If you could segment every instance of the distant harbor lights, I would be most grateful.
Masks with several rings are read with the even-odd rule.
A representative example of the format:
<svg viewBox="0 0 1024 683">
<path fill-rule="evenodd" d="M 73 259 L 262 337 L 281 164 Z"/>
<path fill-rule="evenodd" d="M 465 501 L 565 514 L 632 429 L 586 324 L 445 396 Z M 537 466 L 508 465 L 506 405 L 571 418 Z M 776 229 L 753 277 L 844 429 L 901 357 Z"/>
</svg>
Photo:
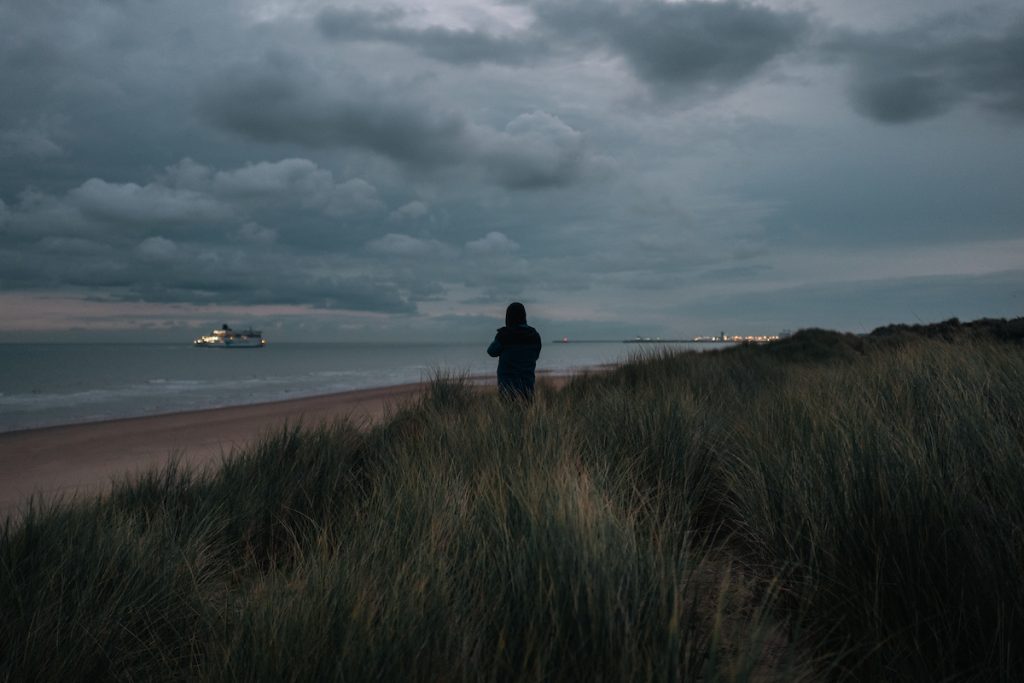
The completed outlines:
<svg viewBox="0 0 1024 683">
<path fill-rule="evenodd" d="M 734 335 L 730 336 L 723 333 L 719 336 L 701 336 L 695 337 L 689 341 L 698 342 L 728 342 L 741 343 L 745 342 L 760 343 L 775 341 L 790 335 L 786 333 L 771 335 Z"/>
<path fill-rule="evenodd" d="M 775 341 L 790 336 L 790 332 L 786 330 L 779 334 L 769 335 L 727 335 L 723 332 L 716 336 L 698 336 L 687 339 L 663 339 L 659 337 L 644 337 L 638 336 L 633 339 L 624 340 L 624 343 L 765 343 Z"/>
<path fill-rule="evenodd" d="M 778 334 L 766 335 L 727 335 L 723 332 L 716 336 L 698 336 L 691 338 L 669 338 L 636 336 L 635 338 L 623 340 L 622 343 L 765 343 L 779 340 L 788 337 L 792 334 L 789 330 L 785 330 Z M 566 344 L 570 343 L 569 337 L 565 336 L 556 342 Z M 576 343 L 580 343 L 586 340 L 577 340 Z"/>
</svg>

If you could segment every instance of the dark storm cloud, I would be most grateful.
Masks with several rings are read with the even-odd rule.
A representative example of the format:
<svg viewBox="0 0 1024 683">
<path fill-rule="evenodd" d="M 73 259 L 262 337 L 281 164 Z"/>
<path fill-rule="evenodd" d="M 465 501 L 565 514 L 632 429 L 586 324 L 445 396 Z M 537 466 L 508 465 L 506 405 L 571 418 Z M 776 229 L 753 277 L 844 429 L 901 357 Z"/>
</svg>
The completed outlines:
<svg viewBox="0 0 1024 683">
<path fill-rule="evenodd" d="M 249 163 L 237 169 L 216 171 L 187 158 L 167 168 L 160 184 L 179 192 L 208 193 L 220 201 L 243 201 L 251 204 L 317 210 L 329 216 L 340 217 L 376 211 L 383 208 L 374 186 L 361 178 L 355 178 L 339 181 L 332 172 L 307 159 L 289 158 L 274 162 Z M 253 236 L 258 236 L 258 231 L 250 230 Z"/>
<path fill-rule="evenodd" d="M 33 113 L 34 106 L 51 93 L 54 85 L 59 82 L 68 68 L 72 66 L 67 55 L 68 32 L 63 30 L 59 21 L 46 22 L 45 17 L 49 10 L 60 11 L 60 7 L 47 7 L 45 3 L 15 3 L 0 3 L 0 25 L 5 27 L 4 38 L 0 43 L 0 82 L 4 89 L 4 105 L 0 110 L 0 124 Z"/>
<path fill-rule="evenodd" d="M 92 178 L 70 192 L 69 197 L 85 216 L 103 221 L 130 224 L 154 224 L 217 221 L 224 219 L 230 214 L 230 209 L 219 201 L 194 191 L 170 188 L 157 184 L 138 185 L 133 183 L 110 183 L 98 178 Z"/>
<path fill-rule="evenodd" d="M 879 74 L 860 73 L 855 79 L 850 92 L 854 107 L 861 113 L 882 123 L 904 123 L 940 115 L 952 107 L 956 100 L 955 95 L 942 80 L 924 75 L 883 73 Z"/>
<path fill-rule="evenodd" d="M 119 183 L 93 178 L 61 195 L 27 192 L 12 205 L 0 204 L 0 231 L 8 248 L 0 248 L 0 286 L 9 291 L 102 291 L 108 300 L 205 305 L 305 305 L 313 308 L 400 314 L 416 313 L 418 303 L 442 299 L 448 282 L 520 287 L 530 276 L 529 264 L 518 256 L 519 244 L 501 231 L 476 228 L 469 239 L 442 240 L 398 230 L 416 231 L 418 222 L 404 219 L 406 213 L 423 218 L 431 212 L 424 202 L 407 202 L 391 224 L 397 231 L 369 238 L 353 228 L 361 222 L 380 223 L 391 214 L 368 182 L 358 178 L 340 178 L 307 159 L 292 158 L 219 170 L 186 158 L 168 167 L 147 183 Z M 513 146 L 549 146 L 565 126 L 555 117 L 533 113 L 496 136 L 492 154 L 510 154 Z M 274 220 L 280 215 L 287 217 L 283 225 Z"/>
<path fill-rule="evenodd" d="M 801 14 L 775 11 L 766 7 L 737 1 L 669 3 L 646 0 L 626 3 L 601 0 L 545 1 L 532 4 L 540 22 L 558 34 L 588 46 L 606 49 L 623 55 L 637 76 L 655 86 L 731 86 L 748 78 L 770 61 L 794 49 L 808 28 L 808 20 Z"/>
<path fill-rule="evenodd" d="M 343 146 L 366 148 L 399 161 L 428 165 L 449 163 L 463 156 L 468 143 L 467 124 L 461 116 L 435 109 L 411 98 L 403 99 L 363 85 L 351 84 L 342 92 L 334 93 L 330 84 L 299 64 L 284 58 L 273 57 L 262 63 L 234 68 L 221 75 L 217 82 L 208 86 L 201 95 L 200 110 L 214 124 L 260 142 L 291 143 L 313 148 Z"/>
<path fill-rule="evenodd" d="M 231 305 L 285 305 L 308 306 L 312 308 L 398 314 L 415 314 L 416 306 L 401 294 L 393 283 L 365 278 L 329 277 L 289 279 L 268 283 L 265 276 L 257 273 L 232 277 L 202 277 L 192 272 L 189 277 L 178 277 L 181 286 L 168 286 L 162 282 L 134 281 L 122 298 L 126 300 L 141 300 L 150 302 Z"/>
<path fill-rule="evenodd" d="M 953 19 L 948 19 L 938 27 L 928 26 L 887 34 L 846 34 L 826 47 L 826 52 L 850 61 L 852 66 L 851 100 L 857 111 L 882 123 L 906 123 L 941 115 L 959 103 L 973 100 L 985 107 L 1016 117 L 1024 117 L 1024 21 L 1015 22 L 999 35 L 982 36 L 950 34 L 949 28 L 956 25 Z"/>
<path fill-rule="evenodd" d="M 458 113 L 438 109 L 415 95 L 387 94 L 364 85 L 340 86 L 326 83 L 292 60 L 275 57 L 264 63 L 231 69 L 203 92 L 200 111 L 214 124 L 256 141 L 298 144 L 309 147 L 351 147 L 369 150 L 398 162 L 421 168 L 462 165 L 481 168 L 491 180 L 513 190 L 563 186 L 578 180 L 591 170 L 584 135 L 549 113 L 537 111 L 519 115 L 500 130 L 469 122 Z M 341 92 L 334 93 L 331 87 L 341 87 Z"/>
<path fill-rule="evenodd" d="M 488 131 L 479 136 L 478 160 L 498 183 L 510 189 L 533 189 L 562 186 L 572 183 L 587 171 L 588 161 L 584 135 L 554 116 L 541 111 L 518 116 L 499 132 Z"/>
<path fill-rule="evenodd" d="M 611 3 L 604 0 L 540 0 L 522 3 L 533 10 L 536 22 L 529 30 L 498 37 L 481 31 L 431 27 L 416 30 L 399 25 L 409 15 L 398 8 L 374 11 L 330 8 L 317 15 L 316 27 L 325 38 L 339 42 L 369 40 L 399 43 L 433 58 L 455 64 L 496 63 L 521 66 L 577 51 L 601 50 L 624 57 L 637 77 L 657 88 L 695 87 L 730 88 L 748 79 L 773 59 L 795 52 L 814 33 L 840 35 L 822 40 L 816 48 L 825 56 L 852 67 L 849 95 L 855 110 L 882 123 L 904 123 L 937 116 L 968 99 L 1013 116 L 1024 116 L 1024 22 L 1018 22 L 1000 35 L 951 37 L 946 28 L 962 23 L 960 16 L 892 33 L 862 34 L 815 25 L 809 14 L 781 11 L 741 1 L 672 3 L 650 0 Z"/>
<path fill-rule="evenodd" d="M 375 187 L 360 177 L 341 179 L 307 159 L 292 158 L 246 165 L 230 170 L 215 170 L 186 158 L 166 168 L 157 178 L 145 184 L 112 182 L 99 178 L 90 179 L 60 195 L 31 190 L 21 192 L 16 203 L 0 211 L 0 232 L 8 243 L 28 243 L 49 237 L 100 240 L 118 244 L 156 234 L 202 242 L 215 242 L 228 238 L 245 243 L 268 243 L 278 240 L 300 247 L 303 241 L 340 246 L 346 242 L 346 232 L 339 229 L 379 219 L 385 210 Z M 273 226 L 280 221 L 288 228 L 281 233 Z"/>
<path fill-rule="evenodd" d="M 402 293 L 394 282 L 385 277 L 345 274 L 345 263 L 282 250 L 246 253 L 234 248 L 180 243 L 159 236 L 146 239 L 133 248 L 117 248 L 99 255 L 63 254 L 40 245 L 18 251 L 0 250 L 0 284 L 6 291 L 35 290 L 102 289 L 111 299 L 167 303 L 260 305 L 273 304 L 307 305 L 314 308 L 395 313 L 415 313 L 415 303 Z"/>
<path fill-rule="evenodd" d="M 359 178 L 340 179 L 309 160 L 292 158 L 219 171 L 185 158 L 146 184 L 111 182 L 95 177 L 59 196 L 26 191 L 12 207 L 0 203 L 0 233 L 7 248 L 0 248 L 0 285 L 5 290 L 101 290 L 112 300 L 199 304 L 281 304 L 384 313 L 412 313 L 423 293 L 399 284 L 401 278 L 350 258 L 342 231 L 350 220 L 365 220 L 385 212 L 373 186 Z M 313 248 L 303 247 L 301 232 L 338 234 L 332 241 L 318 240 Z M 288 212 L 287 231 L 266 226 L 282 208 Z"/>
<path fill-rule="evenodd" d="M 395 24 L 406 16 L 406 12 L 396 9 L 370 11 L 355 9 L 328 8 L 320 12 L 315 19 L 316 28 L 327 39 L 340 42 L 359 41 L 379 41 L 397 43 L 415 50 L 427 57 L 452 64 L 465 65 L 488 63 L 519 65 L 536 62 L 550 51 L 547 43 L 543 38 L 530 34 L 518 34 L 508 37 L 492 35 L 482 31 L 434 26 L 421 29 L 405 28 Z"/>
<path fill-rule="evenodd" d="M 459 65 L 487 62 L 517 66 L 530 64 L 574 51 L 603 50 L 624 56 L 638 78 L 657 86 L 733 85 L 749 77 L 769 61 L 792 50 L 809 28 L 805 17 L 795 12 L 779 12 L 743 1 L 670 3 L 647 0 L 636 2 L 610 2 L 606 0 L 544 0 L 527 4 L 535 13 L 536 23 L 528 30 L 500 37 L 476 30 L 455 30 L 437 26 L 420 29 L 404 28 L 397 23 L 408 15 L 400 10 L 325 9 L 316 17 L 316 25 L 322 36 L 335 41 L 377 40 L 401 44 L 432 58 Z"/>
</svg>

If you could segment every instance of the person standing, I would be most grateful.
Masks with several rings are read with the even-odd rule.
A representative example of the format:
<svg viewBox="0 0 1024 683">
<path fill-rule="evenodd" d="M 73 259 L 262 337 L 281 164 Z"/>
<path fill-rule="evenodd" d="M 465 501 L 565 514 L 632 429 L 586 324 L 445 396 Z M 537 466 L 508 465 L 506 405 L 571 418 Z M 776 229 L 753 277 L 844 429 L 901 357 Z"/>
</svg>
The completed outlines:
<svg viewBox="0 0 1024 683">
<path fill-rule="evenodd" d="M 506 398 L 522 398 L 528 401 L 533 397 L 535 382 L 535 368 L 542 346 L 541 338 L 536 330 L 527 324 L 526 310 L 522 303 L 513 302 L 506 308 L 505 326 L 498 329 L 494 340 L 487 349 L 488 356 L 499 358 L 497 377 L 499 390 Z"/>
</svg>

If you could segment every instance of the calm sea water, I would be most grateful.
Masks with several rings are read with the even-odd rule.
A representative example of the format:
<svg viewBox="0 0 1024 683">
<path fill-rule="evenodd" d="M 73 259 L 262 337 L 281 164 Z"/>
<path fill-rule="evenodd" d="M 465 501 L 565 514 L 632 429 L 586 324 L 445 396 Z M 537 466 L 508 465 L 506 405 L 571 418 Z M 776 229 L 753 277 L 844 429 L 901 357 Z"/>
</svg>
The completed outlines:
<svg viewBox="0 0 1024 683">
<path fill-rule="evenodd" d="M 354 389 L 395 385 L 423 380 L 440 371 L 493 376 L 497 361 L 485 355 L 486 344 L 302 344 L 272 343 L 262 349 L 197 349 L 188 344 L 0 344 L 0 431 L 271 401 Z M 657 345 L 620 344 L 614 342 L 546 343 L 537 370 L 560 373 L 623 360 L 640 351 L 649 351 Z M 673 345 L 673 349 L 703 351 L 721 344 Z"/>
</svg>

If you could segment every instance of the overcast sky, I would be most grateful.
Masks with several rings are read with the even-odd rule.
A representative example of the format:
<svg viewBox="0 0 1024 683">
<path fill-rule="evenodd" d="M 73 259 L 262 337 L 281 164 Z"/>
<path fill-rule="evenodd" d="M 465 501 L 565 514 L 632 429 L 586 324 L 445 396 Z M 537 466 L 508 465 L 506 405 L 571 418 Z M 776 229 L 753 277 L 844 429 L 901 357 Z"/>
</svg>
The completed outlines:
<svg viewBox="0 0 1024 683">
<path fill-rule="evenodd" d="M 1024 308 L 1024 10 L 1018 0 L 805 0 L 669 2 L 654 0 L 467 0 L 324 2 L 316 0 L 0 0 L 0 339 L 178 339 L 223 322 L 261 326 L 270 339 L 427 341 L 489 338 L 509 301 L 522 300 L 545 338 L 760 333 L 817 326 L 864 332 L 884 323 L 1021 315 Z"/>
</svg>

